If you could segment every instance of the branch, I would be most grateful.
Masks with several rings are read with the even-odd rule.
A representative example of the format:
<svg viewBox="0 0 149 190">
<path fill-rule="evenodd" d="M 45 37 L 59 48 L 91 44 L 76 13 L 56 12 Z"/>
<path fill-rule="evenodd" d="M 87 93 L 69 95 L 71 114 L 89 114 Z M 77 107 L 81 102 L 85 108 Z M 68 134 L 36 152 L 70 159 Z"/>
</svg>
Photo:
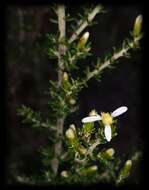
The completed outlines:
<svg viewBox="0 0 149 190">
<path fill-rule="evenodd" d="M 65 15 L 65 9 L 64 5 L 59 5 L 57 11 L 58 20 L 59 34 L 60 32 L 59 39 L 58 55 L 58 64 L 59 68 L 58 73 L 58 86 L 61 86 L 62 80 L 62 73 L 63 75 L 62 71 L 64 66 L 64 61 L 62 57 L 65 53 L 66 49 L 65 45 L 63 43 L 64 38 L 65 40 L 66 30 Z"/>
<path fill-rule="evenodd" d="M 74 162 L 75 161 L 77 163 L 84 165 L 85 165 L 88 160 L 87 155 L 86 153 L 85 158 L 81 159 L 78 158 L 79 155 L 77 151 L 75 154 Z"/>
<path fill-rule="evenodd" d="M 77 158 L 78 154 L 78 153 L 75 154 L 75 158 L 74 161 L 80 164 L 81 164 L 85 165 L 88 160 L 88 154 L 92 159 L 92 154 L 94 150 L 100 143 L 99 139 L 98 138 L 95 142 L 95 143 L 92 144 L 89 148 L 84 158 L 82 159 Z"/>
<path fill-rule="evenodd" d="M 65 54 L 66 48 L 64 44 L 63 45 L 63 41 L 65 38 L 66 32 L 65 15 L 65 6 L 63 5 L 58 5 L 57 11 L 56 11 L 58 18 L 59 37 L 58 57 L 58 87 L 61 87 L 63 74 L 64 63 L 63 56 Z M 62 140 L 58 138 L 63 134 L 64 117 L 62 117 L 57 119 L 56 130 L 57 128 L 56 134 L 56 138 L 60 140 L 54 145 L 54 148 L 55 156 L 51 163 L 51 167 L 56 175 L 59 167 L 59 157 L 62 151 Z"/>
<path fill-rule="evenodd" d="M 82 85 L 87 83 L 90 79 L 94 77 L 98 74 L 103 70 L 106 68 L 112 63 L 117 60 L 121 57 L 125 56 L 128 51 L 136 46 L 136 45 L 142 37 L 141 34 L 140 36 L 129 42 L 127 46 L 122 48 L 121 50 L 113 54 L 113 56 L 109 59 L 104 62 L 101 66 L 88 73 L 87 78 L 81 82 Z"/>
<path fill-rule="evenodd" d="M 97 5 L 92 11 L 92 12 L 88 14 L 87 20 L 83 21 L 79 21 L 80 24 L 78 29 L 74 32 L 76 33 L 73 33 L 68 42 L 71 43 L 76 40 L 80 33 L 88 26 L 89 22 L 91 22 L 94 18 L 96 15 L 97 14 L 103 10 L 103 7 L 101 5 Z"/>
<path fill-rule="evenodd" d="M 89 154 L 91 158 L 92 156 L 92 154 L 94 150 L 100 143 L 99 139 L 97 139 L 97 141 L 90 146 L 87 152 L 88 156 Z"/>
</svg>

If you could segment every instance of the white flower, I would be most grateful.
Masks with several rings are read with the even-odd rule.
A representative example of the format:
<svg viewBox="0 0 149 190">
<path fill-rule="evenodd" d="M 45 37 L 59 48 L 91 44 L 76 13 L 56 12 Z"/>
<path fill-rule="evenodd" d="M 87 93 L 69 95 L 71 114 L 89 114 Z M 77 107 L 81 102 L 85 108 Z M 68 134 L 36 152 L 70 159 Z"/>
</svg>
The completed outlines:
<svg viewBox="0 0 149 190">
<path fill-rule="evenodd" d="M 128 110 L 129 109 L 125 106 L 124 106 L 117 108 L 117 109 L 110 114 L 111 113 L 106 113 L 102 112 L 100 117 L 100 115 L 99 115 L 87 117 L 83 118 L 82 121 L 84 123 L 94 122 L 97 121 L 102 120 L 103 123 L 105 127 L 104 130 L 105 137 L 108 142 L 111 141 L 112 136 L 112 132 L 111 125 L 113 122 L 113 118 L 114 118 L 122 114 Z"/>
</svg>

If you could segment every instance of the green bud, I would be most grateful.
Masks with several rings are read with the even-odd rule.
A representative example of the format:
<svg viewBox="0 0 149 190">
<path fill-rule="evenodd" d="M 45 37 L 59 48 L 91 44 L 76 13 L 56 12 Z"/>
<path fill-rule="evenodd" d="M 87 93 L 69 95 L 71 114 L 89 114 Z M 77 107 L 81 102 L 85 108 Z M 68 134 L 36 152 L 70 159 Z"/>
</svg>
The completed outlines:
<svg viewBox="0 0 149 190">
<path fill-rule="evenodd" d="M 87 150 L 84 146 L 80 145 L 77 147 L 77 150 L 81 155 L 85 155 L 87 151 Z"/>
<path fill-rule="evenodd" d="M 117 183 L 120 183 L 130 175 L 130 173 L 132 166 L 132 161 L 131 160 L 127 160 L 124 165 L 122 169 L 120 171 L 118 178 Z"/>
<path fill-rule="evenodd" d="M 115 151 L 113 148 L 108 148 L 110 149 L 107 149 L 105 153 L 110 157 L 112 157 L 114 155 Z"/>
<path fill-rule="evenodd" d="M 138 15 L 135 20 L 133 31 L 133 37 L 138 37 L 140 35 L 142 28 L 142 22 L 143 18 L 142 15 Z"/>
<path fill-rule="evenodd" d="M 125 166 L 127 169 L 127 170 L 131 171 L 130 170 L 132 166 L 132 161 L 131 160 L 127 160 L 125 164 Z"/>
<path fill-rule="evenodd" d="M 83 168 L 79 171 L 80 175 L 86 176 L 87 175 L 95 173 L 98 169 L 99 168 L 95 165 L 85 168 Z"/>
<path fill-rule="evenodd" d="M 80 49 L 84 47 L 88 40 L 89 36 L 89 32 L 86 32 L 80 39 L 77 45 L 77 48 Z"/>
<path fill-rule="evenodd" d="M 98 167 L 96 165 L 92 165 L 94 166 L 89 166 L 91 167 L 87 168 L 86 172 L 87 170 L 87 173 L 92 173 L 98 170 Z"/>
</svg>

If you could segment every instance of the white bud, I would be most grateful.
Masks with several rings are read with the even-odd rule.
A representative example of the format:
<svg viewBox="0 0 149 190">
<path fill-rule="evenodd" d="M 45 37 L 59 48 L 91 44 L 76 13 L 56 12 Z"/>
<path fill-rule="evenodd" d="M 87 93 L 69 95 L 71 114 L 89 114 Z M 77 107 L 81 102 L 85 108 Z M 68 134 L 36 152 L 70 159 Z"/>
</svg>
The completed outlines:
<svg viewBox="0 0 149 190">
<path fill-rule="evenodd" d="M 89 32 L 86 32 L 83 36 L 84 39 L 87 40 L 88 40 L 89 36 Z"/>
<path fill-rule="evenodd" d="M 68 172 L 65 170 L 61 172 L 61 176 L 65 178 L 69 177 L 68 176 Z"/>
<path fill-rule="evenodd" d="M 98 115 L 95 109 L 94 110 L 90 110 L 92 111 L 89 113 L 89 116 L 97 116 Z"/>
<path fill-rule="evenodd" d="M 77 46 L 79 49 L 85 46 L 85 45 L 88 40 L 89 36 L 89 32 L 87 32 L 84 34 L 83 35 L 80 39 Z"/>
<path fill-rule="evenodd" d="M 71 140 L 75 139 L 75 133 L 73 129 L 69 128 L 68 131 L 67 129 L 65 134 L 67 138 Z"/>
<path fill-rule="evenodd" d="M 75 132 L 76 132 L 76 128 L 74 124 L 71 124 L 70 126 L 70 130 L 71 129 Z"/>
<path fill-rule="evenodd" d="M 64 81 L 68 81 L 68 76 L 67 72 L 64 72 L 63 75 L 63 79 Z"/>
<path fill-rule="evenodd" d="M 72 98 L 69 100 L 69 102 L 72 106 L 73 105 L 76 103 L 76 100 Z"/>
</svg>

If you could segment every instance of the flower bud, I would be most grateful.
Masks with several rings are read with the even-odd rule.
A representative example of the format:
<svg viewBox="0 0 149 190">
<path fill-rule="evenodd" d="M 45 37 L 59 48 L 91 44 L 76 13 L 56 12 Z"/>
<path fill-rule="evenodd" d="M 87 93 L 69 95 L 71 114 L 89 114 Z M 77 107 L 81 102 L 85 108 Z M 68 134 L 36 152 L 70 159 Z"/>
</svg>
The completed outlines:
<svg viewBox="0 0 149 190">
<path fill-rule="evenodd" d="M 110 148 L 106 150 L 106 154 L 110 157 L 112 157 L 113 156 L 115 152 L 113 148 Z"/>
<path fill-rule="evenodd" d="M 68 81 L 68 76 L 67 72 L 64 72 L 63 75 L 63 79 L 64 81 Z"/>
<path fill-rule="evenodd" d="M 96 165 L 92 165 L 94 166 L 90 166 L 88 169 L 87 167 L 88 171 L 89 172 L 94 172 L 98 170 L 98 167 Z"/>
<path fill-rule="evenodd" d="M 131 160 L 127 160 L 124 165 L 120 171 L 118 178 L 117 183 L 120 183 L 130 175 L 130 171 L 132 167 L 132 161 Z"/>
<path fill-rule="evenodd" d="M 80 39 L 77 45 L 77 49 L 78 48 L 80 49 L 84 47 L 88 40 L 89 36 L 89 32 L 86 32 Z"/>
<path fill-rule="evenodd" d="M 76 103 L 76 100 L 72 98 L 69 100 L 69 102 L 72 106 L 73 105 Z"/>
<path fill-rule="evenodd" d="M 92 111 L 89 113 L 89 116 L 94 116 L 98 115 L 95 109 L 94 110 L 90 110 Z"/>
<path fill-rule="evenodd" d="M 68 172 L 65 170 L 63 171 L 62 171 L 60 175 L 65 178 L 69 177 L 68 176 Z"/>
<path fill-rule="evenodd" d="M 80 154 L 85 155 L 87 151 L 87 150 L 84 146 L 80 145 L 79 145 L 77 149 L 77 150 Z"/>
<path fill-rule="evenodd" d="M 74 140 L 75 138 L 75 133 L 73 129 L 69 128 L 70 129 L 66 130 L 66 134 L 65 132 L 66 137 L 70 140 Z"/>
<path fill-rule="evenodd" d="M 76 134 L 76 128 L 74 124 L 72 124 L 70 125 L 70 129 L 72 129 Z"/>
<path fill-rule="evenodd" d="M 84 176 L 89 175 L 87 174 L 92 174 L 98 170 L 98 167 L 95 165 L 85 168 L 82 168 L 79 173 Z"/>
<path fill-rule="evenodd" d="M 142 15 L 141 15 L 137 16 L 137 18 L 135 20 L 133 31 L 133 37 L 138 37 L 140 35 L 142 28 L 142 22 L 143 18 Z"/>
<path fill-rule="evenodd" d="M 126 166 L 128 170 L 129 169 L 130 170 L 132 166 L 132 161 L 131 160 L 127 160 L 125 164 L 125 168 Z"/>
</svg>

